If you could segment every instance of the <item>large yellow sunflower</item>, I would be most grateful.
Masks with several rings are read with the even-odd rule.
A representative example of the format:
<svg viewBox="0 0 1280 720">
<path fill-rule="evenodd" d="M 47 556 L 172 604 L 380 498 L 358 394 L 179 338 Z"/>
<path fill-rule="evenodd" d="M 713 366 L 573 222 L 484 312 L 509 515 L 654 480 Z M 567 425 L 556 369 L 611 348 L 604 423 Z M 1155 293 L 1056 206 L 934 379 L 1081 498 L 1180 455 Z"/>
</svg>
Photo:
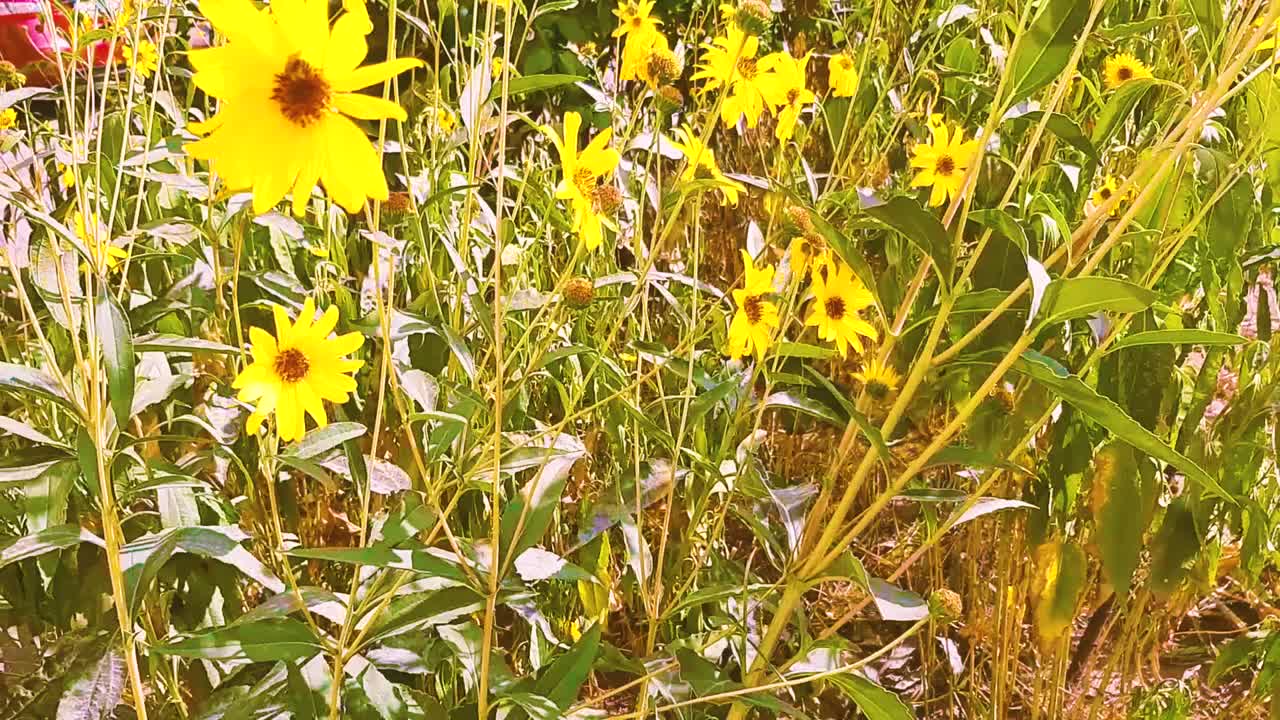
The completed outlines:
<svg viewBox="0 0 1280 720">
<path fill-rule="evenodd" d="M 344 3 L 349 9 L 329 28 L 327 0 L 276 0 L 261 11 L 249 0 L 200 0 L 200 10 L 228 42 L 221 46 L 190 51 L 196 85 L 219 101 L 219 112 L 198 128 L 208 136 L 187 146 L 191 156 L 206 160 L 231 190 L 252 189 L 254 212 L 265 213 L 292 191 L 294 213 L 302 215 L 314 186 L 320 182 L 331 197 L 350 212 L 359 212 L 367 198 L 386 200 L 388 190 L 378 154 L 362 129 L 351 120 L 405 119 L 405 112 L 394 102 L 356 92 L 422 64 L 418 59 L 406 58 L 360 67 L 367 52 L 365 36 L 372 28 L 362 3 Z"/>
<path fill-rule="evenodd" d="M 900 380 L 900 376 L 894 367 L 886 363 L 882 363 L 878 358 L 872 356 L 865 363 L 862 370 L 852 374 L 853 379 L 859 381 L 870 396 L 877 400 L 882 400 L 897 389 Z"/>
<path fill-rule="evenodd" d="M 829 58 L 828 65 L 828 84 L 834 97 L 852 97 L 856 92 L 859 80 L 854 59 L 844 52 Z"/>
<path fill-rule="evenodd" d="M 805 325 L 817 327 L 819 338 L 834 342 L 842 357 L 846 356 L 850 344 L 861 354 L 863 347 L 859 336 L 876 339 L 877 333 L 874 327 L 859 317 L 857 313 L 873 304 L 874 297 L 843 263 L 828 260 L 820 266 L 815 265 L 812 272 L 812 286 L 814 299 Z"/>
<path fill-rule="evenodd" d="M 295 323 L 291 323 L 284 309 L 278 306 L 274 308 L 276 337 L 257 327 L 249 328 L 253 362 L 238 375 L 233 384 L 241 401 L 255 404 L 255 409 L 247 420 L 246 429 L 251 435 L 256 433 L 268 415 L 275 413 L 280 439 L 287 441 L 300 438 L 305 434 L 305 415 L 310 415 L 320 428 L 328 424 L 324 401 L 344 404 L 357 385 L 351 374 L 363 365 L 363 361 L 344 357 L 360 348 L 365 338 L 356 332 L 330 337 L 339 319 L 337 306 L 331 306 L 315 321 L 315 303 L 308 297 Z"/>
<path fill-rule="evenodd" d="M 691 79 L 708 81 L 700 90 L 704 93 L 723 87 L 728 94 L 721 104 L 721 120 L 725 127 L 733 126 L 745 115 L 748 127 L 755 127 L 764 111 L 771 110 L 767 98 L 777 94 L 778 76 L 762 68 L 756 58 L 760 39 L 754 35 L 748 35 L 739 27 L 731 26 L 727 34 L 714 38 L 712 43 L 703 45 L 702 61 Z"/>
<path fill-rule="evenodd" d="M 780 108 L 774 137 L 784 142 L 791 138 L 801 112 L 816 99 L 815 94 L 806 87 L 807 67 L 810 55 L 797 59 L 787 52 L 779 52 L 767 56 L 760 61 L 761 69 L 774 73 L 776 81 L 768 84 L 769 95 L 768 100 L 771 104 Z"/>
<path fill-rule="evenodd" d="M 1091 194 L 1091 199 L 1095 207 L 1100 207 L 1119 192 L 1119 183 L 1115 177 L 1108 175 L 1103 178 L 1103 183 Z M 1135 196 L 1132 188 L 1128 194 L 1122 195 L 1110 211 L 1111 216 L 1118 216 L 1126 204 L 1132 201 Z"/>
<path fill-rule="evenodd" d="M 732 206 L 737 204 L 739 193 L 745 191 L 745 187 L 740 183 L 725 176 L 718 167 L 713 150 L 702 142 L 696 131 L 686 125 L 675 129 L 679 140 L 670 144 L 682 153 L 686 162 L 680 178 L 682 182 L 691 182 L 700 178 L 712 180 L 724 197 Z"/>
<path fill-rule="evenodd" d="M 919 171 L 911 183 L 912 187 L 922 187 L 933 186 L 928 205 L 937 206 L 959 195 L 962 190 L 966 173 L 978 149 L 978 140 L 964 141 L 964 131 L 959 127 L 951 136 L 938 114 L 930 118 L 931 142 L 917 144 L 913 149 L 913 157 L 910 164 Z"/>
<path fill-rule="evenodd" d="M 1144 63 L 1131 54 L 1125 53 L 1120 53 L 1107 58 L 1104 63 L 1104 81 L 1108 88 L 1114 89 L 1131 80 L 1152 77 L 1152 73 Z"/>
<path fill-rule="evenodd" d="M 615 186 L 606 181 L 620 162 L 620 156 L 617 150 L 608 147 L 612 129 L 607 128 L 594 137 L 584 149 L 578 151 L 578 136 L 581 125 L 581 116 L 575 112 L 567 112 L 564 117 L 564 136 L 560 136 L 549 126 L 542 128 L 557 147 L 561 162 L 562 178 L 556 189 L 556 198 L 570 200 L 574 217 L 571 229 L 578 234 L 588 250 L 595 250 L 602 241 L 604 219 L 616 210 L 621 200 L 621 195 Z"/>
<path fill-rule="evenodd" d="M 619 20 L 619 25 L 613 32 L 611 36 L 624 38 L 620 79 L 624 81 L 643 79 L 642 71 L 652 48 L 660 41 L 666 47 L 666 40 L 658 29 L 662 22 L 651 15 L 654 5 L 654 0 L 641 0 L 634 2 L 622 0 L 612 12 Z"/>
<path fill-rule="evenodd" d="M 749 253 L 743 249 L 742 256 L 745 267 L 745 277 L 742 289 L 733 289 L 732 294 L 737 308 L 729 328 L 728 346 L 725 353 L 732 357 L 742 357 L 753 353 L 758 361 L 762 361 L 765 352 L 773 343 L 773 333 L 779 326 L 778 310 L 775 304 L 766 298 L 773 292 L 774 267 L 770 266 L 757 270 Z"/>
</svg>

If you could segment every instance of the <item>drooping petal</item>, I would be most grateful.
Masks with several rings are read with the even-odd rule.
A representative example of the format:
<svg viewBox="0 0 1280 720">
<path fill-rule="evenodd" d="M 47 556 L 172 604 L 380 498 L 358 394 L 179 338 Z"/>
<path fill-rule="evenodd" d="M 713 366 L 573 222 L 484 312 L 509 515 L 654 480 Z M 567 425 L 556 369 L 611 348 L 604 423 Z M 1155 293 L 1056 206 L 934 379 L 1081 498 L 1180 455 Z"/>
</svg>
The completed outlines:
<svg viewBox="0 0 1280 720">
<path fill-rule="evenodd" d="M 423 66 L 423 62 L 415 58 L 397 58 L 388 61 L 360 67 L 347 72 L 338 72 L 328 78 L 331 88 L 336 92 L 350 92 L 363 89 L 372 85 L 386 81 L 408 70 Z"/>
<path fill-rule="evenodd" d="M 336 109 L 345 114 L 359 119 L 370 120 L 391 119 L 403 121 L 408 117 L 402 106 L 393 101 L 358 93 L 338 93 L 333 96 L 333 102 Z"/>
</svg>

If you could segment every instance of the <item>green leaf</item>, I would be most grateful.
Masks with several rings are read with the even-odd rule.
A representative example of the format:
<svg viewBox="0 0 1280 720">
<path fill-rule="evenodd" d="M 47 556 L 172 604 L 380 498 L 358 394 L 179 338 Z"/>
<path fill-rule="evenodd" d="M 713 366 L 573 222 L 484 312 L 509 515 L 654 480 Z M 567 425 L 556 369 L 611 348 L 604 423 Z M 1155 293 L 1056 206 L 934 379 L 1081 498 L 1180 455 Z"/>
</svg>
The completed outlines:
<svg viewBox="0 0 1280 720">
<path fill-rule="evenodd" d="M 130 611 L 136 613 L 146 591 L 160 570 L 176 552 L 184 552 L 219 561 L 237 569 L 273 592 L 282 592 L 285 585 L 240 543 L 249 536 L 236 526 L 189 526 L 168 529 L 139 537 L 121 548 L 121 567 L 124 575 L 126 596 Z"/>
<path fill-rule="evenodd" d="M 509 98 L 529 93 L 557 88 L 572 84 L 587 79 L 580 76 L 564 74 L 536 74 L 510 78 L 507 82 L 507 94 Z M 491 90 L 489 100 L 495 101 L 501 98 L 503 89 L 500 81 L 495 81 Z"/>
<path fill-rule="evenodd" d="M 1107 580 L 1121 597 L 1127 595 L 1141 550 L 1146 516 L 1144 509 L 1137 462 L 1132 449 L 1124 442 L 1114 441 L 1099 450 L 1094 456 L 1091 483 L 1091 505 L 1096 528 L 1095 536 Z"/>
<path fill-rule="evenodd" d="M 1151 542 L 1151 564 L 1149 580 L 1152 591 L 1161 596 L 1166 596 L 1176 590 L 1187 573 L 1186 567 L 1189 561 L 1197 555 L 1203 542 L 1198 528 L 1186 495 L 1177 497 L 1166 509 L 1164 520 Z"/>
<path fill-rule="evenodd" d="M 363 435 L 368 431 L 363 424 L 355 422 L 335 422 L 324 427 L 315 429 L 308 432 L 292 447 L 285 452 L 294 457 L 306 460 L 314 458 L 335 448 L 347 441 Z"/>
<path fill-rule="evenodd" d="M 52 377 L 42 370 L 12 363 L 0 362 L 0 388 L 8 389 L 20 392 L 35 394 L 58 402 L 68 409 L 78 413 L 78 409 L 75 402 L 65 394 L 62 388 Z"/>
<path fill-rule="evenodd" d="M 899 196 L 883 201 L 872 195 L 860 194 L 863 209 L 873 218 L 903 235 L 908 241 L 918 246 L 932 261 L 943 285 L 950 287 L 954 274 L 954 251 L 951 238 L 939 220 L 911 197 Z"/>
<path fill-rule="evenodd" d="M 1023 99 L 1053 81 L 1066 68 L 1076 40 L 1082 31 L 1088 17 L 1090 4 L 1079 0 L 1046 0 L 1028 28 L 1018 39 L 1008 61 L 1009 84 L 1011 89 L 1009 99 L 1016 102 Z"/>
<path fill-rule="evenodd" d="M 153 333 L 136 337 L 132 340 L 135 352 L 193 352 L 238 353 L 238 349 L 232 346 L 199 338 L 191 338 L 178 335 Z"/>
<path fill-rule="evenodd" d="M 1095 164 L 1099 164 L 1100 160 L 1096 149 L 1093 143 L 1076 122 L 1068 116 L 1058 113 L 1048 113 L 1049 118 L 1045 127 L 1062 141 L 1083 154 Z M 1020 115 L 1014 120 L 1025 120 L 1034 125 L 1040 123 L 1046 112 L 1037 110 Z"/>
<path fill-rule="evenodd" d="M 1085 317 L 1100 311 L 1123 313 L 1139 312 L 1151 306 L 1157 298 L 1157 293 L 1130 282 L 1108 277 L 1078 277 L 1058 279 L 1049 283 L 1042 300 L 1040 314 L 1044 319 L 1039 323 L 1041 327 L 1075 318 Z"/>
<path fill-rule="evenodd" d="M 229 625 L 171 643 L 152 647 L 150 651 L 158 654 L 214 660 L 293 661 L 311 657 L 323 651 L 321 644 L 306 623 L 289 618 L 260 620 L 242 624 Z"/>
<path fill-rule="evenodd" d="M 413 571 L 427 576 L 447 579 L 465 585 L 466 577 L 453 554 L 432 548 L 424 550 L 410 550 L 385 547 L 368 547 L 364 548 L 300 548 L 288 551 L 287 555 L 291 557 L 322 560 Z"/>
<path fill-rule="evenodd" d="M 78 463 L 71 458 L 50 464 L 39 476 L 25 484 L 24 488 L 27 529 L 34 532 L 65 523 L 67 504 L 70 491 L 80 473 Z"/>
<path fill-rule="evenodd" d="M 75 677 L 59 702 L 56 716 L 57 720 L 107 720 L 115 716 L 115 710 L 123 698 L 125 664 L 122 656 L 115 649 L 109 649 L 104 655 L 86 666 Z"/>
<path fill-rule="evenodd" d="M 1234 346 L 1247 343 L 1248 339 L 1237 334 L 1195 329 L 1166 329 L 1141 332 L 1120 338 L 1108 348 L 1107 354 L 1125 348 L 1154 345 L 1166 345 Z"/>
<path fill-rule="evenodd" d="M 861 675 L 851 674 L 830 676 L 827 680 L 838 688 L 855 703 L 868 720 L 914 720 L 915 716 L 911 709 L 906 705 L 898 695 L 884 688 Z"/>
<path fill-rule="evenodd" d="M 563 711 L 568 709 L 578 695 L 579 689 L 590 673 L 599 648 L 601 632 L 600 623 L 595 623 L 580 638 L 569 651 L 552 662 L 545 672 L 538 680 L 535 686 L 537 693 L 550 699 Z"/>
<path fill-rule="evenodd" d="M 1059 541 L 1051 541 L 1040 546 L 1036 551 L 1036 573 L 1032 583 L 1038 632 L 1041 640 L 1046 646 L 1062 637 L 1074 621 L 1081 596 L 1087 580 L 1087 562 L 1084 552 L 1078 545 Z"/>
<path fill-rule="evenodd" d="M 1160 83 L 1156 78 L 1138 78 L 1127 81 L 1113 91 L 1099 115 L 1093 131 L 1092 142 L 1095 147 L 1104 147 L 1108 145 L 1115 134 L 1131 114 L 1134 108 L 1142 99 L 1150 89 Z"/>
<path fill-rule="evenodd" d="M 108 394 L 119 428 L 126 427 L 130 418 L 135 386 L 135 360 L 132 336 L 127 317 L 113 295 L 104 283 L 95 305 L 95 318 L 96 330 L 101 343 L 108 383 Z"/>
<path fill-rule="evenodd" d="M 913 622 L 927 617 L 929 613 L 927 601 L 919 594 L 901 588 L 883 579 L 871 576 L 858 558 L 846 551 L 827 572 L 849 577 L 871 595 L 883 620 L 897 622 Z"/>
<path fill-rule="evenodd" d="M 794 410 L 829 422 L 838 426 L 843 426 L 846 421 L 839 413 L 823 403 L 803 395 L 788 391 L 778 391 L 765 398 L 764 407 L 768 409 L 780 408 Z"/>
<path fill-rule="evenodd" d="M 67 524 L 47 528 L 29 535 L 7 539 L 0 542 L 0 568 L 25 559 L 36 557 L 45 553 L 72 547 L 82 542 L 89 542 L 100 547 L 105 547 L 105 543 L 94 534 L 75 525 Z"/>
<path fill-rule="evenodd" d="M 1135 421 L 1110 399 L 1104 397 L 1050 358 L 1028 350 L 1014 365 L 1015 369 L 1041 384 L 1100 425 L 1106 428 L 1137 450 L 1176 467 L 1204 489 L 1228 500 L 1234 501 L 1212 476 L 1190 459 L 1168 446 L 1147 429 Z"/>
<path fill-rule="evenodd" d="M 546 461 L 515 497 L 509 501 L 502 514 L 501 521 L 501 555 L 504 559 L 517 557 L 525 550 L 537 544 L 550 526 L 555 512 L 560 505 L 565 483 L 574 464 L 586 454 L 586 450 L 576 438 L 562 435 L 557 445 L 567 446 L 567 450 L 560 447 L 546 448 Z"/>
<path fill-rule="evenodd" d="M 1025 232 L 1015 219 L 1006 211 L 999 209 L 986 209 L 969 212 L 969 219 L 1001 235 L 1014 244 L 1025 258 L 1028 252 L 1028 240 Z"/>
</svg>

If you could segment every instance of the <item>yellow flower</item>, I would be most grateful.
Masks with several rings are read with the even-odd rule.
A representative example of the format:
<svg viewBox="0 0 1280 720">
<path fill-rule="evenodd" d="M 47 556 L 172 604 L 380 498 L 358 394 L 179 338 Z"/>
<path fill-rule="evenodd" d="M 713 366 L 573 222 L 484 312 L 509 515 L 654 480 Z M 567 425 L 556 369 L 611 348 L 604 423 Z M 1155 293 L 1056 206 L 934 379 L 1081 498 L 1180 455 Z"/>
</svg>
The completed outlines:
<svg viewBox="0 0 1280 720">
<path fill-rule="evenodd" d="M 768 55 L 760 61 L 760 68 L 773 73 L 776 79 L 767 86 L 770 93 L 768 100 L 772 105 L 780 107 L 774 136 L 785 143 L 791 138 L 801 112 L 816 99 L 815 93 L 806 88 L 806 72 L 810 54 L 798 60 L 785 51 Z"/>
<path fill-rule="evenodd" d="M 8 108 L 0 112 L 0 131 L 12 128 L 17 124 L 17 116 L 16 111 L 12 108 Z"/>
<path fill-rule="evenodd" d="M 749 127 L 755 127 L 761 115 L 769 108 L 767 98 L 777 94 L 778 77 L 762 68 L 756 59 L 759 43 L 758 37 L 746 34 L 737 25 L 729 28 L 728 36 L 717 36 L 712 43 L 703 45 L 704 51 L 699 69 L 690 79 L 708 81 L 701 89 L 702 94 L 723 87 L 728 93 L 721 105 L 721 121 L 727 127 L 735 125 L 744 114 Z"/>
<path fill-rule="evenodd" d="M 757 271 L 749 253 L 743 249 L 742 254 L 746 273 L 742 289 L 733 289 L 732 293 L 737 309 L 729 327 L 727 355 L 734 357 L 743 357 L 752 353 L 762 362 L 765 352 L 773 343 L 773 332 L 780 324 L 776 305 L 765 297 L 773 292 L 774 267 L 770 266 Z"/>
<path fill-rule="evenodd" d="M 280 439 L 287 441 L 301 438 L 305 432 L 305 415 L 310 415 L 320 428 L 328 423 L 323 401 L 343 404 L 357 387 L 351 373 L 363 366 L 363 360 L 345 358 L 362 346 L 364 337 L 356 332 L 330 337 L 339 319 L 338 307 L 330 306 L 317 322 L 314 302 L 308 297 L 296 322 L 291 323 L 284 309 L 278 306 L 274 308 L 276 337 L 257 327 L 249 328 L 253 362 L 237 376 L 233 384 L 241 401 L 254 404 L 254 410 L 247 420 L 246 430 L 255 435 L 266 417 L 275 412 Z"/>
<path fill-rule="evenodd" d="M 319 182 L 336 202 L 351 212 L 359 212 L 368 197 L 385 202 L 389 193 L 379 156 L 363 130 L 351 120 L 405 119 L 405 111 L 392 101 L 353 92 L 382 82 L 423 63 L 408 57 L 358 68 L 367 51 L 365 36 L 370 28 L 367 13 L 348 10 L 330 28 L 326 0 L 278 0 L 260 12 L 250 0 L 200 0 L 201 11 L 228 40 L 226 45 L 190 51 L 196 85 L 219 100 L 219 112 L 200 128 L 209 136 L 187 146 L 191 156 L 208 161 L 230 190 L 253 189 L 253 211 L 264 214 L 292 191 L 294 214 L 302 215 L 314 186 Z"/>
<path fill-rule="evenodd" d="M 811 274 L 814 299 L 805 325 L 817 327 L 819 339 L 833 341 L 842 357 L 847 356 L 848 346 L 852 345 L 855 350 L 862 352 L 863 348 L 859 335 L 875 340 L 878 334 L 873 326 L 860 318 L 857 313 L 873 304 L 874 299 L 872 295 L 844 264 L 828 259 L 820 265 L 815 265 Z"/>
<path fill-rule="evenodd" d="M 149 41 L 143 39 L 138 42 L 136 48 L 127 46 L 122 48 L 122 54 L 125 62 L 137 76 L 144 79 L 150 77 L 158 68 L 159 57 L 157 47 Z"/>
<path fill-rule="evenodd" d="M 65 165 L 59 162 L 56 165 L 59 177 L 59 184 L 62 189 L 69 189 L 75 186 L 76 176 L 74 170 L 71 166 Z"/>
<path fill-rule="evenodd" d="M 109 272 L 115 272 L 121 269 L 125 260 L 129 257 L 129 251 L 111 244 L 110 231 L 95 212 L 85 213 L 78 209 L 73 212 L 73 229 L 77 236 L 86 245 L 93 268 L 103 269 Z"/>
<path fill-rule="evenodd" d="M 1151 78 L 1152 74 L 1148 68 L 1132 54 L 1120 53 L 1106 59 L 1104 65 L 1104 81 L 1108 88 L 1114 89 L 1130 80 L 1142 78 Z"/>
<path fill-rule="evenodd" d="M 612 129 L 606 129 L 596 135 L 580 153 L 577 147 L 581 118 L 577 112 L 567 112 L 564 117 L 564 135 L 562 139 L 550 126 L 542 128 L 557 147 L 561 162 L 562 178 L 556 190 L 556 198 L 569 200 L 574 214 L 572 228 L 590 251 L 596 249 L 603 239 L 602 216 L 614 211 L 621 199 L 618 189 L 609 183 L 600 184 L 601 179 L 607 180 L 621 160 L 618 151 L 608 147 Z"/>
<path fill-rule="evenodd" d="M 1257 47 L 1257 51 L 1261 51 L 1269 49 L 1274 49 L 1274 59 L 1280 63 L 1280 32 L 1280 18 L 1274 24 L 1270 32 L 1270 36 L 1263 40 Z M 1255 21 L 1255 26 L 1261 26 L 1262 20 Z"/>
<path fill-rule="evenodd" d="M 621 0 L 612 13 L 619 18 L 619 24 L 612 34 L 614 38 L 623 37 L 624 41 L 620 79 L 624 81 L 644 79 L 643 71 L 647 63 L 651 48 L 660 43 L 665 48 L 668 43 L 658 28 L 662 22 L 652 16 L 654 0 L 640 0 L 636 2 Z"/>
<path fill-rule="evenodd" d="M 505 62 L 502 57 L 494 57 L 491 63 L 491 75 L 493 79 L 497 79 L 501 76 L 505 66 Z"/>
<path fill-rule="evenodd" d="M 631 73 L 633 77 L 643 80 L 651 90 L 655 90 L 660 86 L 668 84 L 678 78 L 681 72 L 681 67 L 679 61 L 669 48 L 668 41 L 662 34 L 658 32 L 647 51 L 643 61 L 638 67 L 628 70 L 624 68 L 624 74 Z"/>
<path fill-rule="evenodd" d="M 713 181 L 726 199 L 732 205 L 737 205 L 739 192 L 744 192 L 745 188 L 742 184 L 728 178 L 721 172 L 716 163 L 713 151 L 703 143 L 697 133 L 685 124 L 675 131 L 679 138 L 679 142 L 671 142 L 672 146 L 684 155 L 686 163 L 680 178 L 682 182 L 691 182 L 700 178 L 705 178 Z"/>
<path fill-rule="evenodd" d="M 1119 183 L 1113 176 L 1107 175 L 1100 186 L 1091 195 L 1092 204 L 1099 208 L 1119 192 Z M 1134 192 L 1132 190 L 1121 197 L 1110 211 L 1111 216 L 1119 216 L 1125 204 L 1132 201 Z"/>
<path fill-rule="evenodd" d="M 834 97 L 851 97 L 855 95 L 859 80 L 854 59 L 845 53 L 840 53 L 829 58 L 828 65 L 828 84 Z"/>
<path fill-rule="evenodd" d="M 793 275 L 797 280 L 801 280 L 811 263 L 821 264 L 828 261 L 826 257 L 829 251 L 823 238 L 816 233 L 810 233 L 793 239 L 789 244 L 788 251 L 790 269 Z"/>
<path fill-rule="evenodd" d="M 978 140 L 964 141 L 964 131 L 957 127 L 954 135 L 950 135 L 939 114 L 930 118 L 931 142 L 918 144 L 914 147 L 911 166 L 920 170 L 911 183 L 912 187 L 922 187 L 933 186 L 928 205 L 937 206 L 959 195 L 963 187 L 965 175 L 978 150 Z"/>
<path fill-rule="evenodd" d="M 863 385 L 864 390 L 873 398 L 877 400 L 882 400 L 897 389 L 900 379 L 898 372 L 890 365 L 883 363 L 876 357 L 872 356 L 866 362 L 861 371 L 853 373 L 852 377 Z"/>
<path fill-rule="evenodd" d="M 451 135 L 457 126 L 457 119 L 452 111 L 444 107 L 438 107 L 435 112 L 435 125 L 442 135 Z"/>
</svg>

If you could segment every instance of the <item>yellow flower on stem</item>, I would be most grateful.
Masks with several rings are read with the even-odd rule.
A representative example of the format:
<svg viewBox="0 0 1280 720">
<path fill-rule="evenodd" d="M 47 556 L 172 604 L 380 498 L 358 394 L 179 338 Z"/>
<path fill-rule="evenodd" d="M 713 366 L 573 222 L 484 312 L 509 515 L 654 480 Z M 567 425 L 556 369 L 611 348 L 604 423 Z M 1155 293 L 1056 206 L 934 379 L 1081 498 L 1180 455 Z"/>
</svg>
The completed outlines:
<svg viewBox="0 0 1280 720">
<path fill-rule="evenodd" d="M 0 112 L 0 131 L 12 128 L 17 125 L 17 112 L 12 108 L 7 108 Z"/>
<path fill-rule="evenodd" d="M 875 299 L 845 264 L 828 259 L 820 265 L 815 265 L 811 274 L 814 299 L 805 325 L 817 327 L 819 339 L 834 342 L 842 357 L 846 357 L 850 345 L 860 353 L 864 350 L 859 336 L 874 340 L 878 336 L 875 328 L 858 316 L 858 312 L 872 305 Z"/>
<path fill-rule="evenodd" d="M 815 93 L 806 88 L 806 72 L 810 54 L 798 60 L 785 51 L 766 56 L 759 64 L 761 69 L 774 73 L 776 80 L 768 85 L 770 95 L 767 100 L 773 105 L 781 108 L 778 116 L 775 137 L 784 142 L 788 141 L 793 135 L 800 113 L 816 99 Z"/>
<path fill-rule="evenodd" d="M 255 406 L 245 425 L 249 434 L 256 434 L 267 416 L 275 413 L 280 439 L 287 441 L 301 438 L 305 432 L 305 415 L 310 415 L 320 428 L 328 425 L 324 401 L 343 404 L 357 387 L 351 373 L 363 366 L 363 361 L 346 357 L 360 348 L 365 338 L 357 332 L 330 337 L 339 319 L 338 307 L 330 306 L 317 321 L 314 302 L 308 297 L 295 323 L 291 322 L 284 309 L 278 306 L 274 307 L 275 337 L 259 327 L 250 327 L 252 362 L 234 380 L 233 387 L 238 390 L 238 399 Z"/>
<path fill-rule="evenodd" d="M 616 38 L 624 38 L 620 76 L 621 81 L 644 79 L 643 71 L 647 63 L 652 48 L 660 42 L 662 47 L 667 47 L 667 41 L 660 31 L 661 21 L 652 16 L 654 0 L 642 0 L 631 2 L 623 0 L 612 12 L 619 20 L 619 25 L 611 35 Z"/>
<path fill-rule="evenodd" d="M 187 146 L 191 156 L 208 161 L 230 190 L 252 189 L 254 212 L 266 213 L 292 191 L 294 214 L 303 215 L 312 189 L 320 182 L 333 200 L 350 212 L 359 212 L 368 197 L 385 202 L 388 190 L 378 152 L 354 120 L 406 119 L 404 110 L 393 101 L 354 92 L 385 81 L 423 63 L 410 57 L 359 67 L 367 52 L 365 36 L 371 26 L 366 12 L 348 10 L 330 28 L 326 0 L 277 0 L 261 11 L 249 0 L 200 0 L 201 12 L 228 39 L 226 45 L 190 51 L 196 86 L 219 100 L 218 113 L 197 129 L 208 136 Z M 362 3 L 344 3 L 350 7 L 364 8 Z"/>
<path fill-rule="evenodd" d="M 692 75 L 692 80 L 707 80 L 699 92 L 705 93 L 723 87 L 728 94 L 721 103 L 721 120 L 725 127 L 733 126 L 745 115 L 748 127 L 755 127 L 761 115 L 770 108 L 767 98 L 777 93 L 777 75 L 761 68 L 756 58 L 759 45 L 759 37 L 745 34 L 743 30 L 735 26 L 729 28 L 728 35 L 716 37 L 710 44 L 703 44 L 704 51 L 698 71 Z"/>
<path fill-rule="evenodd" d="M 594 250 L 602 243 L 604 217 L 616 210 L 621 200 L 621 194 L 613 184 L 600 182 L 609 178 L 621 159 L 618 151 L 608 147 L 612 129 L 604 129 L 579 152 L 577 142 L 582 119 L 577 112 L 567 112 L 564 117 L 564 133 L 563 138 L 547 125 L 542 130 L 550 136 L 558 151 L 561 164 L 562 178 L 556 189 L 556 198 L 570 200 L 574 216 L 572 227 L 589 250 Z"/>
<path fill-rule="evenodd" d="M 760 270 L 756 269 L 749 253 L 743 249 L 742 254 L 746 273 L 742 289 L 733 289 L 732 294 L 737 309 L 730 323 L 726 354 L 732 357 L 741 357 L 754 354 L 758 362 L 763 361 L 765 351 L 773 344 L 773 333 L 779 326 L 778 310 L 775 304 L 766 297 L 773 292 L 774 267 L 770 266 Z"/>
<path fill-rule="evenodd" d="M 111 234 L 109 229 L 95 212 L 85 213 L 78 209 L 72 215 L 74 233 L 83 242 L 88 251 L 90 263 L 82 266 L 82 270 L 90 267 L 110 273 L 120 270 L 129 255 L 128 251 L 111 243 Z"/>
<path fill-rule="evenodd" d="M 828 63 L 828 84 L 834 97 L 851 97 L 856 93 L 859 80 L 854 59 L 844 52 L 829 58 Z"/>
<path fill-rule="evenodd" d="M 672 142 L 671 145 L 682 153 L 686 161 L 685 167 L 680 176 L 681 182 L 691 182 L 698 179 L 711 179 L 731 205 L 737 205 L 739 193 L 745 191 L 745 187 L 740 183 L 726 177 L 717 166 L 713 151 L 703 143 L 697 133 L 685 124 L 675 131 L 679 138 L 679 142 Z"/>
<path fill-rule="evenodd" d="M 1092 204 L 1096 207 L 1100 207 L 1119 193 L 1119 183 L 1115 177 L 1107 175 L 1100 186 L 1091 195 Z M 1125 204 L 1133 200 L 1133 191 L 1120 197 L 1110 211 L 1112 217 L 1118 216 L 1122 211 Z"/>
<path fill-rule="evenodd" d="M 1104 63 L 1104 82 L 1108 88 L 1114 89 L 1131 80 L 1152 77 L 1152 73 L 1141 61 L 1131 54 L 1125 53 L 1120 53 L 1107 58 Z"/>
<path fill-rule="evenodd" d="M 882 362 L 873 355 L 865 363 L 861 371 L 853 373 L 852 378 L 863 384 L 863 388 L 873 399 L 882 400 L 897 389 L 900 379 L 900 375 L 892 366 Z"/>
<path fill-rule="evenodd" d="M 135 47 L 126 46 L 122 48 L 123 59 L 130 69 L 140 78 L 145 79 L 151 76 L 158 68 L 159 60 L 158 49 L 154 44 L 144 39 L 139 41 Z"/>
<path fill-rule="evenodd" d="M 644 81 L 650 90 L 656 90 L 661 86 L 669 84 L 679 77 L 682 71 L 680 63 L 669 47 L 667 39 L 660 33 L 655 36 L 652 44 L 648 49 L 642 64 L 637 68 L 631 70 L 634 77 Z"/>
<path fill-rule="evenodd" d="M 451 135 L 457 126 L 457 118 L 451 110 L 445 107 L 438 107 L 435 111 L 435 124 L 440 133 L 444 135 Z"/>
<path fill-rule="evenodd" d="M 911 183 L 912 187 L 932 187 L 929 203 L 930 207 L 940 205 L 960 195 L 963 188 L 966 173 L 974 159 L 979 146 L 979 140 L 964 141 L 964 131 L 958 127 L 952 136 L 938 114 L 930 118 L 931 142 L 918 144 L 913 149 L 913 157 L 910 164 L 919 171 Z"/>
<path fill-rule="evenodd" d="M 641 0 L 634 2 L 627 0 L 621 0 L 612 12 L 619 20 L 619 25 L 612 33 L 613 38 L 650 35 L 658 32 L 661 21 L 651 16 L 656 0 Z"/>
</svg>

